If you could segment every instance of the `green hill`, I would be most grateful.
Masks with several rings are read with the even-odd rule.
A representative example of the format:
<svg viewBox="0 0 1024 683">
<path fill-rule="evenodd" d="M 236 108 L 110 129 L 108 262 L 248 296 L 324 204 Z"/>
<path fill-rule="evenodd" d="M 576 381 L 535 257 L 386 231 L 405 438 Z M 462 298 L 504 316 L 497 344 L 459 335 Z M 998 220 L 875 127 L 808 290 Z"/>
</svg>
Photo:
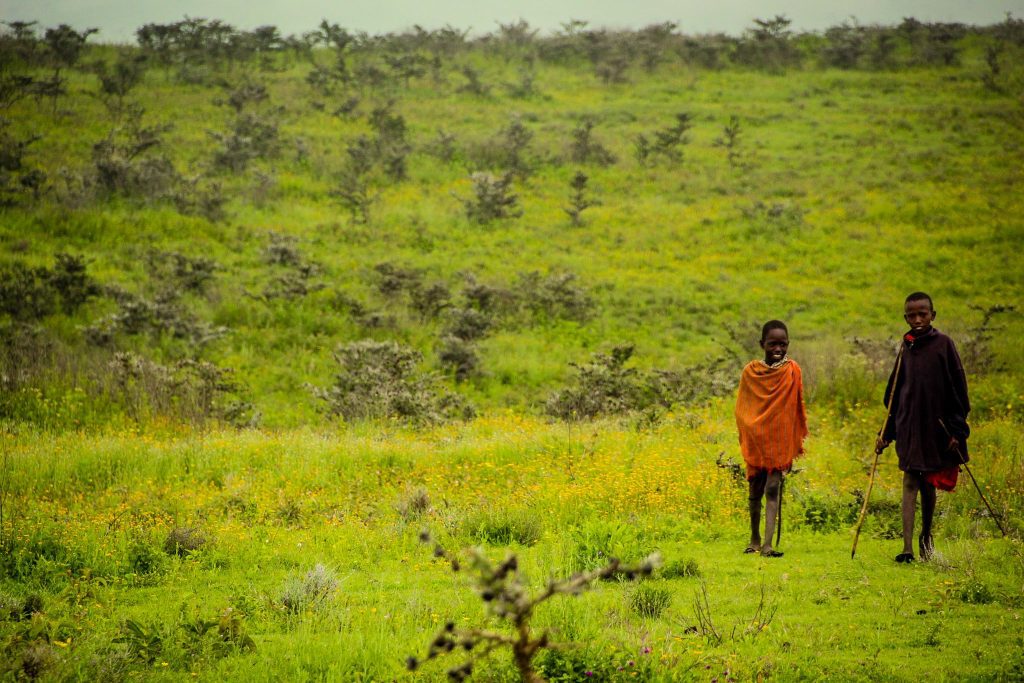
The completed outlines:
<svg viewBox="0 0 1024 683">
<path fill-rule="evenodd" d="M 334 350 L 359 340 L 395 341 L 418 352 L 416 391 L 455 392 L 480 412 L 537 412 L 593 353 L 633 344 L 633 366 L 673 371 L 684 386 L 662 402 L 696 399 L 711 379 L 730 377 L 755 349 L 759 323 L 784 318 L 820 399 L 873 400 L 907 292 L 924 289 L 936 299 L 939 325 L 963 344 L 972 376 L 1012 364 L 1022 351 L 1018 307 L 1021 295 L 1021 21 L 983 28 L 909 22 L 897 27 L 838 26 L 823 35 L 793 35 L 778 21 L 739 36 L 684 36 L 668 25 L 626 33 L 576 28 L 542 38 L 520 23 L 474 41 L 451 29 L 380 36 L 355 35 L 327 23 L 303 38 L 239 31 L 203 19 L 141 28 L 139 46 L 91 45 L 83 33 L 12 25 L 4 36 L 3 187 L 4 415 L 59 426 L 168 414 L 195 420 L 215 416 L 272 426 L 319 422 L 325 404 L 314 392 L 330 388 L 340 368 Z M 988 383 L 981 406 L 1021 406 L 1019 374 L 1006 371 Z M 514 203 L 477 206 L 478 193 L 499 192 L 480 172 L 507 181 Z M 864 387 L 849 386 L 849 367 L 871 369 Z M 54 289 L 58 270 L 78 293 Z"/>
</svg>

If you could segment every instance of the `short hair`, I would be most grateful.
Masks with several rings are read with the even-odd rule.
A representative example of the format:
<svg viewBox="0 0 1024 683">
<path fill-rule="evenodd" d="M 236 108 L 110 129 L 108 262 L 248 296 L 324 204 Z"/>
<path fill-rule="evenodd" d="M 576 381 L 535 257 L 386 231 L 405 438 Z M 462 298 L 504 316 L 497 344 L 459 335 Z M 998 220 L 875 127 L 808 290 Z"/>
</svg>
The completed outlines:
<svg viewBox="0 0 1024 683">
<path fill-rule="evenodd" d="M 788 330 L 786 326 L 782 321 L 776 320 L 771 320 L 763 324 L 760 341 L 764 341 L 771 330 L 780 329 L 784 331 L 788 335 Z"/>
<path fill-rule="evenodd" d="M 934 311 L 934 305 L 931 297 L 926 293 L 919 291 L 909 294 L 905 300 L 905 304 L 915 301 L 927 300 L 929 304 L 930 309 Z"/>
</svg>

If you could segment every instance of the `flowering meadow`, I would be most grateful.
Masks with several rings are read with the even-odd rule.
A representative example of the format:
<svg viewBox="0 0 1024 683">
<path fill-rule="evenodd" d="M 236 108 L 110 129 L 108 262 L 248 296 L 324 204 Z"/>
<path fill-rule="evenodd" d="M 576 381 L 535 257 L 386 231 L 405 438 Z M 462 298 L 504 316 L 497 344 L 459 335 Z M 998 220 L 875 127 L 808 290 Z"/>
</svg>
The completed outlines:
<svg viewBox="0 0 1024 683">
<path fill-rule="evenodd" d="M 383 424 L 342 431 L 194 431 L 171 427 L 84 434 L 16 433 L 5 440 L 4 536 L 12 550 L 4 558 L 3 624 L 11 675 L 44 666 L 47 676 L 93 679 L 375 680 L 444 678 L 446 663 L 428 660 L 413 674 L 404 669 L 408 656 L 422 656 L 435 631 L 448 621 L 476 626 L 490 621 L 465 572 L 455 573 L 417 539 L 423 529 L 454 550 L 477 545 L 496 559 L 516 552 L 529 586 L 591 568 L 615 556 L 632 562 L 657 551 L 663 563 L 647 580 L 601 582 L 586 593 L 547 602 L 534 623 L 567 644 L 538 658 L 540 671 L 551 680 L 752 680 L 767 678 L 1010 678 L 1019 674 L 1024 558 L 1019 540 L 1002 539 L 968 485 L 940 498 L 936 560 L 907 568 L 892 563 L 897 549 L 899 479 L 890 455 L 884 459 L 856 559 L 849 559 L 852 520 L 866 480 L 867 451 L 851 457 L 840 422 L 814 411 L 807 455 L 786 480 L 780 560 L 741 554 L 746 538 L 746 488 L 735 474 L 735 438 L 727 403 L 671 415 L 650 430 L 615 422 L 566 425 L 508 414 L 424 431 Z M 992 420 L 977 429 L 974 471 L 1016 529 L 1020 525 L 1022 443 L 1014 421 Z M 478 680 L 515 680 L 509 658 L 495 653 L 477 666 Z M 695 604 L 704 593 L 718 637 L 698 627 Z M 762 602 L 773 610 L 767 623 L 751 622 Z"/>
</svg>

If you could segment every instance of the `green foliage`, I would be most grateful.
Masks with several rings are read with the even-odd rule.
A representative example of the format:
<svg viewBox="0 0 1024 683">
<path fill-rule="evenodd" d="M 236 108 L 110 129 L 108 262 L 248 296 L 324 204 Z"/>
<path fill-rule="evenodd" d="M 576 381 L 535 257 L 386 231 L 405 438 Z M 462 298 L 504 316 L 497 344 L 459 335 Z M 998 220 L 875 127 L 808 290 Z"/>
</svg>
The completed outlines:
<svg viewBox="0 0 1024 683">
<path fill-rule="evenodd" d="M 491 545 L 506 546 L 514 543 L 523 546 L 532 546 L 540 540 L 543 532 L 543 523 L 534 513 L 523 510 L 496 509 L 498 510 L 481 510 L 463 520 L 461 525 L 463 533 L 475 542 Z"/>
<path fill-rule="evenodd" d="M 668 561 L 655 571 L 655 576 L 664 579 L 701 577 L 703 575 L 699 565 L 696 560 L 690 559 L 674 559 Z"/>
<path fill-rule="evenodd" d="M 956 596 L 964 603 L 973 604 L 988 604 L 996 600 L 992 590 L 987 584 L 972 575 L 959 584 L 954 591 Z"/>
<path fill-rule="evenodd" d="M 86 261 L 80 256 L 59 252 L 55 257 L 55 264 L 52 269 L 41 267 L 30 267 L 18 260 L 0 272 L 0 312 L 18 321 L 32 321 L 41 319 L 59 310 L 67 314 L 72 314 L 89 300 L 100 294 L 100 287 L 87 272 Z"/>
<path fill-rule="evenodd" d="M 163 544 L 163 551 L 168 555 L 186 557 L 207 547 L 210 542 L 209 536 L 203 530 L 196 527 L 176 527 L 170 530 Z"/>
<path fill-rule="evenodd" d="M 630 607 L 634 612 L 642 617 L 658 619 L 671 604 L 672 593 L 668 589 L 653 582 L 647 581 L 637 584 L 629 594 L 628 598 Z"/>
<path fill-rule="evenodd" d="M 300 576 L 296 576 L 289 579 L 282 590 L 279 601 L 284 610 L 291 614 L 300 613 L 304 611 L 317 609 L 330 599 L 337 589 L 339 584 L 334 572 L 322 564 L 318 564 Z"/>
<path fill-rule="evenodd" d="M 573 366 L 576 370 L 575 384 L 558 391 L 549 398 L 546 407 L 548 414 L 564 420 L 592 419 L 602 415 L 614 415 L 654 409 L 665 409 L 682 404 L 691 405 L 710 398 L 730 393 L 734 389 L 735 373 L 726 361 L 719 359 L 702 366 L 688 368 L 682 371 L 655 370 L 643 372 L 625 365 L 633 357 L 633 345 L 622 345 L 613 348 L 610 354 L 598 353 L 593 355 L 588 363 Z"/>
<path fill-rule="evenodd" d="M 483 172 L 479 172 L 471 175 L 470 179 L 473 185 L 473 197 L 466 199 L 462 199 L 467 218 L 480 225 L 487 225 L 497 220 L 519 217 L 523 214 L 519 206 L 518 196 L 512 192 L 511 186 L 513 178 L 512 174 L 507 173 L 499 177 Z"/>
<path fill-rule="evenodd" d="M 147 664 L 153 664 L 162 653 L 164 648 L 164 642 L 166 635 L 160 625 L 155 623 L 149 624 L 141 623 L 128 619 L 123 622 L 121 635 L 115 638 L 113 642 L 125 644 L 134 657 Z"/>
<path fill-rule="evenodd" d="M 317 390 L 316 395 L 326 402 L 329 411 L 348 420 L 390 418 L 406 419 L 415 422 L 434 422 L 467 417 L 472 410 L 464 400 L 439 388 L 435 378 L 416 372 L 421 359 L 419 352 L 393 342 L 377 342 L 368 340 L 340 346 L 334 355 L 341 368 L 332 387 Z"/>
<path fill-rule="evenodd" d="M 570 540 L 568 561 L 568 568 L 574 571 L 587 571 L 606 563 L 612 558 L 630 561 L 647 556 L 650 552 L 644 534 L 631 526 L 615 520 L 593 519 L 584 524 L 572 527 L 569 534 Z"/>
</svg>

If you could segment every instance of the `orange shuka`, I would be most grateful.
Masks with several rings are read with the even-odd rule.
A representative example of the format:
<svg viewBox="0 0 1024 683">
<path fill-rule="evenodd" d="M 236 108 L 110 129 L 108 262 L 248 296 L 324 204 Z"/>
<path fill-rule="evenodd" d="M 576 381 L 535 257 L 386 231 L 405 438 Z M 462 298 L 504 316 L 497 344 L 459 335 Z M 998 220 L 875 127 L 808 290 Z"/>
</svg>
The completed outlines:
<svg viewBox="0 0 1024 683">
<path fill-rule="evenodd" d="M 803 441 L 808 432 L 804 405 L 801 369 L 795 361 L 787 359 L 780 365 L 770 367 L 760 360 L 751 361 L 744 369 L 740 381 L 735 412 L 742 455 L 747 466 L 748 477 L 758 470 L 788 470 L 795 458 L 803 453 Z"/>
</svg>

